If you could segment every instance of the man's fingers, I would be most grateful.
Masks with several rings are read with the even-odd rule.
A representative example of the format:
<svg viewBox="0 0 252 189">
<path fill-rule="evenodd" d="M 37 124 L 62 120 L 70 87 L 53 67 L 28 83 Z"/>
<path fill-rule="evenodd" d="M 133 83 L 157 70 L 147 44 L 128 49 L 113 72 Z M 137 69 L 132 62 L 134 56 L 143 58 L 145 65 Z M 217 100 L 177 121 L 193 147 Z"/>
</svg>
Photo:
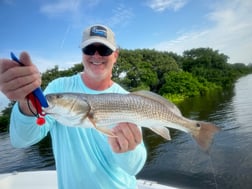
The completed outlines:
<svg viewBox="0 0 252 189">
<path fill-rule="evenodd" d="M 117 137 L 113 138 L 109 138 L 109 142 L 114 152 L 119 153 L 126 152 L 132 150 L 134 150 L 138 144 L 140 144 L 142 140 L 142 135 L 140 130 L 135 124 L 127 123 L 121 123 L 115 127 L 113 131 Z"/>
<path fill-rule="evenodd" d="M 32 62 L 30 57 L 28 53 L 26 52 L 22 52 L 20 55 L 20 59 L 19 59 L 21 63 L 22 63 L 27 66 L 32 65 Z"/>
<path fill-rule="evenodd" d="M 117 137 L 109 137 L 108 140 L 110 144 L 113 151 L 117 153 L 121 152 L 120 151 L 120 147 L 118 141 L 117 142 Z"/>
<path fill-rule="evenodd" d="M 122 142 L 123 147 L 131 149 L 135 146 L 135 141 L 134 134 L 133 134 L 131 129 L 130 128 L 129 123 L 123 123 L 125 124 L 118 125 L 116 128 L 116 134 L 120 134 L 122 139 L 121 144 Z M 127 145 L 125 144 L 126 142 L 127 144 Z M 120 144 L 120 141 L 119 142 Z"/>
<path fill-rule="evenodd" d="M 9 59 L 0 59 L 0 65 L 1 63 L 0 70 L 0 74 L 2 74 L 9 69 L 13 67 L 19 66 L 17 63 Z"/>
<path fill-rule="evenodd" d="M 5 93 L 4 90 L 2 90 L 5 94 L 10 100 L 14 100 L 16 101 L 23 100 L 27 95 L 28 94 L 32 92 L 36 86 L 40 86 L 37 84 L 39 83 L 35 81 L 35 82 L 30 83 L 22 87 L 11 90 L 7 90 Z"/>
<path fill-rule="evenodd" d="M 136 144 L 140 144 L 142 140 L 142 134 L 140 128 L 139 129 L 136 125 L 132 124 L 129 124 L 129 129 L 130 129 L 134 139 L 135 139 Z"/>
<path fill-rule="evenodd" d="M 125 152 L 131 150 L 131 141 L 128 140 L 128 138 L 126 138 L 124 134 L 121 130 L 115 134 L 118 136 L 117 139 L 118 145 L 119 143 L 120 152 Z"/>
<path fill-rule="evenodd" d="M 24 65 L 25 66 L 21 66 L 16 62 L 12 60 L 8 59 L 0 59 L 0 89 L 9 99 L 18 101 L 23 100 L 24 100 L 26 96 L 34 90 L 41 85 L 41 76 L 36 66 L 32 64 L 29 54 L 23 51 L 20 55 L 20 59 L 19 59 Z"/>
</svg>

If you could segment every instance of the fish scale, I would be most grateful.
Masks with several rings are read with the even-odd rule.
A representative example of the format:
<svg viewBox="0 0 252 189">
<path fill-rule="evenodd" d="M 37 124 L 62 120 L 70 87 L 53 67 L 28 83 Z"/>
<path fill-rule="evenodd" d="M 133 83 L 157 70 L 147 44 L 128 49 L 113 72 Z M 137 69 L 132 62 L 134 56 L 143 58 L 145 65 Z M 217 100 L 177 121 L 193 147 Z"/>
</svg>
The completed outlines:
<svg viewBox="0 0 252 189">
<path fill-rule="evenodd" d="M 112 95 L 104 101 L 103 95 L 97 96 L 90 96 L 87 98 L 89 102 L 93 102 L 94 103 L 90 104 L 91 108 L 92 106 L 91 111 L 95 113 L 95 120 L 97 120 L 97 125 L 101 125 L 103 126 L 112 123 L 114 124 L 119 122 L 117 121 L 131 122 L 135 122 L 139 123 L 143 122 L 146 118 L 150 118 L 154 117 L 155 119 L 164 120 L 167 114 L 161 113 L 160 112 L 155 110 L 159 109 L 161 112 L 165 112 L 160 109 L 164 106 L 157 104 L 154 105 L 145 101 L 141 98 L 126 95 L 122 97 L 121 95 L 114 94 L 110 94 Z M 120 109 L 117 108 L 120 107 Z"/>
<path fill-rule="evenodd" d="M 107 135 L 115 137 L 111 129 L 111 126 L 123 122 L 130 122 L 142 127 L 146 127 L 165 138 L 169 140 L 170 136 L 168 128 L 174 128 L 191 134 L 196 141 L 203 150 L 207 150 L 211 144 L 213 136 L 220 128 L 211 123 L 189 119 L 184 117 L 179 110 L 174 104 L 157 94 L 147 91 L 140 91 L 126 94 L 111 93 L 90 95 L 92 94 L 72 93 L 65 93 L 49 94 L 45 96 L 49 104 L 49 107 L 44 109 L 45 113 L 50 116 L 51 116 L 63 125 L 75 127 L 93 127 Z"/>
</svg>

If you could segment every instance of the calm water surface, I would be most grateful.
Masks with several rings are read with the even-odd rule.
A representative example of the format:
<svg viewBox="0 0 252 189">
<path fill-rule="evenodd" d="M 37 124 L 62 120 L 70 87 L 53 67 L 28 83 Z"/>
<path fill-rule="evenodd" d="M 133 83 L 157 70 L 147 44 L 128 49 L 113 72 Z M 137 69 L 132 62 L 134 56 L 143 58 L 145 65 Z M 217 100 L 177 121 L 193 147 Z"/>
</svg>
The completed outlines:
<svg viewBox="0 0 252 189">
<path fill-rule="evenodd" d="M 172 130 L 172 136 L 173 140 L 167 142 L 151 132 L 144 130 L 144 138 L 148 151 L 148 160 L 142 171 L 138 174 L 138 178 L 148 179 L 175 186 L 185 189 L 203 188 L 210 189 L 214 188 L 223 189 L 252 189 L 252 85 L 252 74 L 238 80 L 234 88 L 222 93 L 217 93 L 204 97 L 190 99 L 179 105 L 183 115 L 189 118 L 209 121 L 213 122 L 221 127 L 223 131 L 215 135 L 214 141 L 208 153 L 202 152 L 197 145 L 189 135 L 179 131 Z M 49 140 L 45 140 L 41 143 L 25 149 L 14 149 L 10 144 L 8 133 L 0 133 L 0 173 L 16 171 L 23 171 L 49 169 L 54 169 L 54 163 Z"/>
</svg>

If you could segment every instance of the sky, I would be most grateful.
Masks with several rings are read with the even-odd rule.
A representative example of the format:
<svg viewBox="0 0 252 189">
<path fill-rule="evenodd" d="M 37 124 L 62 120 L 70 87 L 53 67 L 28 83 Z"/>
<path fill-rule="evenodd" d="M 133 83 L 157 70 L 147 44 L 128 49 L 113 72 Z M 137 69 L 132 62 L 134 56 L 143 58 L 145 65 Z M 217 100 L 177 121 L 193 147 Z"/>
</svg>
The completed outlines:
<svg viewBox="0 0 252 189">
<path fill-rule="evenodd" d="M 242 63 L 247 64 L 252 63 L 252 0 L 115 0 L 16 0 L 0 0 L 0 58 L 9 58 L 12 50 L 17 56 L 23 51 L 29 52 L 33 62 L 42 73 L 56 65 L 61 69 L 66 69 L 77 63 L 81 63 L 81 50 L 79 46 L 81 42 L 82 34 L 83 30 L 87 27 L 94 24 L 103 24 L 109 26 L 115 33 L 117 44 L 120 48 L 131 49 L 146 48 L 172 52 L 182 55 L 183 51 L 203 47 L 208 47 L 218 51 L 228 56 L 228 63 Z M 0 92 L 0 107 L 7 105 Z"/>
</svg>

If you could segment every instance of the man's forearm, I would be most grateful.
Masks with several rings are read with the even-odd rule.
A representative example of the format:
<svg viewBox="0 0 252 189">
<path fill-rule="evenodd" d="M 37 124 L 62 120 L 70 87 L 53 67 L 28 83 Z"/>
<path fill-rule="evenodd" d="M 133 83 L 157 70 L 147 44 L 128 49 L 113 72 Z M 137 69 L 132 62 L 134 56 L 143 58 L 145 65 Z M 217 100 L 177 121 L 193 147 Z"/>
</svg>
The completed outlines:
<svg viewBox="0 0 252 189">
<path fill-rule="evenodd" d="M 23 113 L 25 115 L 29 116 L 33 116 L 33 113 L 31 112 L 36 112 L 36 110 L 33 106 L 31 102 L 25 99 L 26 100 L 20 101 L 18 103 L 19 109 L 21 113 Z"/>
</svg>

